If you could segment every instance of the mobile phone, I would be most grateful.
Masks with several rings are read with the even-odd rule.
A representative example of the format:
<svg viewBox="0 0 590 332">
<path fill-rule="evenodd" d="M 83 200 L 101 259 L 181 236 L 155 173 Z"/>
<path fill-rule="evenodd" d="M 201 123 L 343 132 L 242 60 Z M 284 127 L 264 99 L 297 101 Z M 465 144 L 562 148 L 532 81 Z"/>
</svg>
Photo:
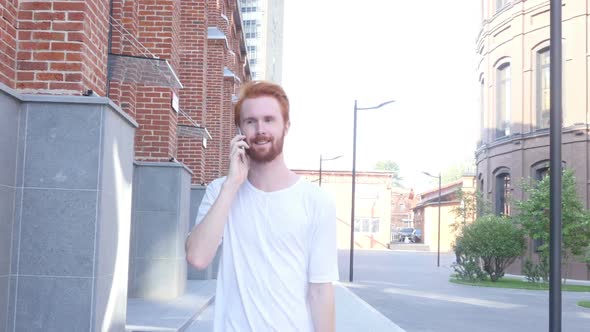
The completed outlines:
<svg viewBox="0 0 590 332">
<path fill-rule="evenodd" d="M 243 137 L 243 134 L 240 128 L 241 127 L 237 127 L 237 129 L 238 135 L 242 135 Z M 241 146 L 243 147 L 239 147 L 243 149 L 245 147 Z M 244 141 L 244 139 L 241 140 Z"/>
</svg>

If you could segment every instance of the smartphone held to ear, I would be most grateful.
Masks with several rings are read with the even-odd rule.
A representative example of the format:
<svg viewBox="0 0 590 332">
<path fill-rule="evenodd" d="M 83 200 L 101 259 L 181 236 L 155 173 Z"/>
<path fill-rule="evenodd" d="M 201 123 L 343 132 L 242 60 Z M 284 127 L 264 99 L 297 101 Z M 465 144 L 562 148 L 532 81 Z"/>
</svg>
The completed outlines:
<svg viewBox="0 0 590 332">
<path fill-rule="evenodd" d="M 243 134 L 240 128 L 241 127 L 237 127 L 237 129 L 238 135 L 242 135 L 243 137 Z M 244 148 L 242 145 L 240 148 L 244 149 Z M 244 140 L 243 138 L 242 141 Z"/>
</svg>

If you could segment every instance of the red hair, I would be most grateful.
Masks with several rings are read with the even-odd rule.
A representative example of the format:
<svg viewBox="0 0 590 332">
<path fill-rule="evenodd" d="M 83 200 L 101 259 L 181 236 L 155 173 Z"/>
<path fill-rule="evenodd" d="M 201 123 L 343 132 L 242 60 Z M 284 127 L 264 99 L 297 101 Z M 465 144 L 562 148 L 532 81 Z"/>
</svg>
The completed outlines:
<svg viewBox="0 0 590 332">
<path fill-rule="evenodd" d="M 250 81 L 243 85 L 241 89 L 239 98 L 234 108 L 234 122 L 239 128 L 240 122 L 240 114 L 243 102 L 247 99 L 250 99 L 265 96 L 273 97 L 279 103 L 285 124 L 289 122 L 289 102 L 285 92 L 281 86 L 277 84 L 266 81 Z"/>
</svg>

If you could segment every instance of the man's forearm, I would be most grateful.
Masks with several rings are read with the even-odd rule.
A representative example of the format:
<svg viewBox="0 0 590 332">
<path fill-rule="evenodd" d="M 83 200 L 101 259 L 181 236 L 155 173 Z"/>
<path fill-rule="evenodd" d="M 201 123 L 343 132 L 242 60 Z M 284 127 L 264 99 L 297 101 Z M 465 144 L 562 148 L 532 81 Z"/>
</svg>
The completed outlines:
<svg viewBox="0 0 590 332">
<path fill-rule="evenodd" d="M 310 283 L 309 286 L 308 295 L 315 332 L 335 332 L 335 315 L 334 292 L 332 283 Z"/>
<path fill-rule="evenodd" d="M 205 269 L 214 257 L 222 237 L 224 228 L 228 217 L 232 202 L 239 187 L 224 183 L 217 198 L 204 218 L 199 224 L 195 226 L 187 238 L 185 246 L 187 261 L 192 265 L 198 269 Z"/>
</svg>

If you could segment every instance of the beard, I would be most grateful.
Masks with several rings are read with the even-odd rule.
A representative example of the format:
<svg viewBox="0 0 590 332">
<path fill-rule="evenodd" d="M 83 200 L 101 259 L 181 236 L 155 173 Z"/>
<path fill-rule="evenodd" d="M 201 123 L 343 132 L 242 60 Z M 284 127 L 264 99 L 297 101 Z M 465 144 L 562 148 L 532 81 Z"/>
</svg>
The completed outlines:
<svg viewBox="0 0 590 332">
<path fill-rule="evenodd" d="M 258 135 L 248 142 L 250 148 L 246 150 L 246 153 L 252 161 L 260 163 L 268 163 L 274 160 L 282 153 L 283 149 L 284 137 L 284 132 L 279 139 L 275 140 L 274 136 L 270 135 Z M 257 141 L 267 141 L 270 143 L 268 147 L 257 147 L 255 143 Z"/>
</svg>

